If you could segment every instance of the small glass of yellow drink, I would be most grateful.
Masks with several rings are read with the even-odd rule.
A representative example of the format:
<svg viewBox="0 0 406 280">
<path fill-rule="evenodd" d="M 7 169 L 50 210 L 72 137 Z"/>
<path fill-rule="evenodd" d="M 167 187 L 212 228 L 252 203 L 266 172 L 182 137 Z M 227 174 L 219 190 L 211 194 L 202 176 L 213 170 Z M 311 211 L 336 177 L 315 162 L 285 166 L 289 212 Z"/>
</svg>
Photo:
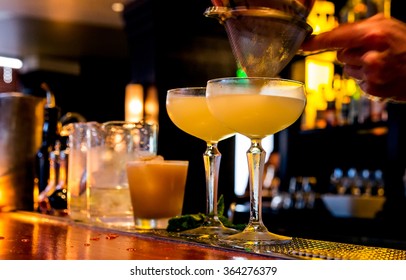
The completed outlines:
<svg viewBox="0 0 406 280">
<path fill-rule="evenodd" d="M 134 221 L 136 229 L 166 229 L 169 219 L 175 216 L 181 215 L 182 211 L 184 195 L 188 169 L 188 161 L 164 160 L 139 160 L 127 162 L 127 174 L 134 216 Z"/>
</svg>

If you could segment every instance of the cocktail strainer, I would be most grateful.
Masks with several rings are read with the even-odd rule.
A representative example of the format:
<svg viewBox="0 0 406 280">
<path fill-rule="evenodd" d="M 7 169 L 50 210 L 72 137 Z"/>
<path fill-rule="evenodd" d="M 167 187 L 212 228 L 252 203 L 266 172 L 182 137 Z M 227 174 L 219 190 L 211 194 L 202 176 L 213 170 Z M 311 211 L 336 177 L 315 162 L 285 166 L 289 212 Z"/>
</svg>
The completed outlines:
<svg viewBox="0 0 406 280">
<path fill-rule="evenodd" d="M 277 76 L 282 69 L 290 62 L 307 36 L 312 33 L 312 29 L 303 18 L 275 9 L 264 7 L 248 8 L 242 7 L 231 8 L 215 6 L 207 9 L 204 14 L 206 16 L 216 18 L 224 25 L 232 48 L 233 53 L 237 61 L 248 76 L 267 77 L 272 77 Z"/>
<path fill-rule="evenodd" d="M 241 8 L 243 7 L 249 9 L 260 7 L 264 7 L 273 9 L 281 11 L 288 14 L 293 15 L 300 17 L 305 20 L 310 12 L 314 4 L 315 0 L 212 0 L 213 5 L 217 7 L 236 8 Z"/>
</svg>

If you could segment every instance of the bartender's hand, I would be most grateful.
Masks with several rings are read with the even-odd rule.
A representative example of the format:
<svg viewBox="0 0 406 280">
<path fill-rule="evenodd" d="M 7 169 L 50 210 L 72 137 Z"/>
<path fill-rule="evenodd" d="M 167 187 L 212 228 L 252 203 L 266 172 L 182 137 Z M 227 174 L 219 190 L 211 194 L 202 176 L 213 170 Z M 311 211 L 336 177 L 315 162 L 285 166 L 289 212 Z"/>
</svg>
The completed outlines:
<svg viewBox="0 0 406 280">
<path fill-rule="evenodd" d="M 306 52 L 328 49 L 333 49 L 337 50 L 337 58 L 344 66 L 344 72 L 351 77 L 358 81 L 360 86 L 363 91 L 371 95 L 391 100 L 406 101 L 406 24 L 393 18 L 386 18 L 382 14 L 378 14 L 370 18 L 352 23 L 343 24 L 330 31 L 313 36 L 304 42 L 301 49 Z"/>
</svg>

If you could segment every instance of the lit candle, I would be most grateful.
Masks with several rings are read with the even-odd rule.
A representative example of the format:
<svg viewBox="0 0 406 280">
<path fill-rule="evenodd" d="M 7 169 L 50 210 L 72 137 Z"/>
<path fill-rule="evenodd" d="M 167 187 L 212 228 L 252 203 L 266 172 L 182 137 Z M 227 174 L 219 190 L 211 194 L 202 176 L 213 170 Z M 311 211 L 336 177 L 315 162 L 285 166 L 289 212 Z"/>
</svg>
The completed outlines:
<svg viewBox="0 0 406 280">
<path fill-rule="evenodd" d="M 159 106 L 158 96 L 157 89 L 155 86 L 150 86 L 148 89 L 145 105 L 145 109 L 146 121 L 148 123 L 154 124 L 158 124 Z"/>
<path fill-rule="evenodd" d="M 144 97 L 143 96 L 143 89 L 142 85 L 138 84 L 129 84 L 126 86 L 125 97 L 125 120 L 128 121 L 132 121 L 137 122 L 142 120 L 143 118 L 144 111 L 143 104 Z"/>
</svg>

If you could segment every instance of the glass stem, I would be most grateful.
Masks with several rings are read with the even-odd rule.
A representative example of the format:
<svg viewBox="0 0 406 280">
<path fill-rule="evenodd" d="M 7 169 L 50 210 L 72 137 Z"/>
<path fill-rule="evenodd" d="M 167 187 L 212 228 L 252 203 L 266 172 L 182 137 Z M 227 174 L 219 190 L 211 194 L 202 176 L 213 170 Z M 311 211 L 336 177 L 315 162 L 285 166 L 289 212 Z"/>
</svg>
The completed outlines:
<svg viewBox="0 0 406 280">
<path fill-rule="evenodd" d="M 265 161 L 265 157 L 266 153 L 261 144 L 261 139 L 252 139 L 250 147 L 246 154 L 247 156 L 249 171 L 250 204 L 250 220 L 248 225 L 245 230 L 254 231 L 265 231 L 266 229 L 262 221 L 262 194 L 263 174 Z"/>
<path fill-rule="evenodd" d="M 206 150 L 203 156 L 204 164 L 206 179 L 206 212 L 207 216 L 206 220 L 202 226 L 218 226 L 222 225 L 218 217 L 217 207 L 218 187 L 219 167 L 220 169 L 221 154 L 217 147 L 217 143 L 208 142 Z"/>
</svg>

